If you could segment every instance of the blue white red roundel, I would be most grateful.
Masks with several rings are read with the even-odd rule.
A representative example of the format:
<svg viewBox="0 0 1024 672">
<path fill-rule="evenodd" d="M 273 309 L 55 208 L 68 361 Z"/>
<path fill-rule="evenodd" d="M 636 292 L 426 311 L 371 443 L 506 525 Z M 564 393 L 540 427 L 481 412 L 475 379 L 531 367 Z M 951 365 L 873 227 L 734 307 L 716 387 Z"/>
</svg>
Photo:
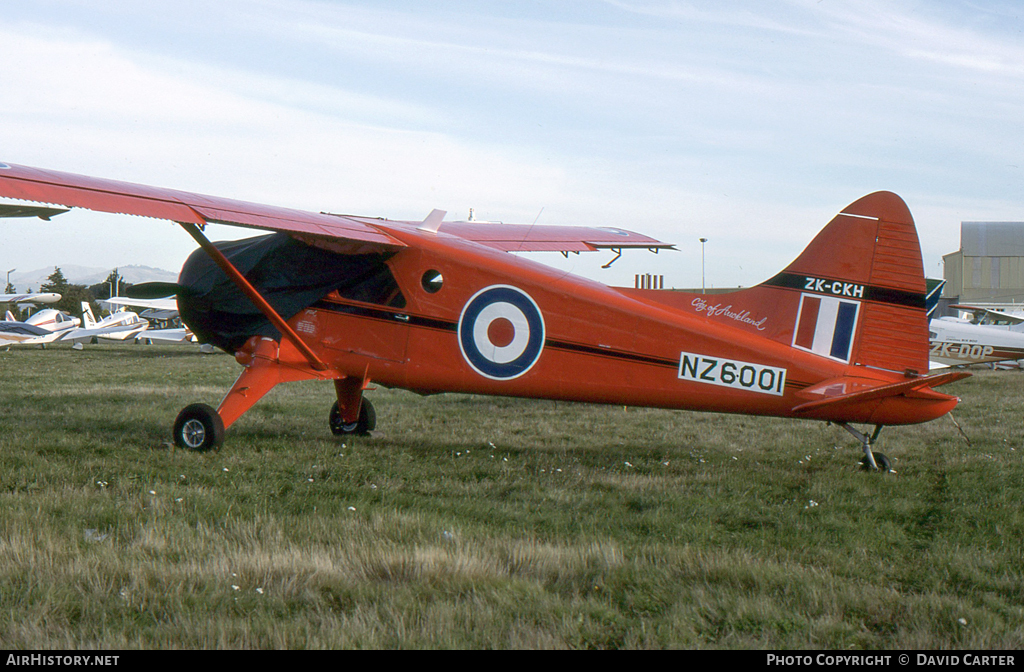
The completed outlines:
<svg viewBox="0 0 1024 672">
<path fill-rule="evenodd" d="M 509 380 L 525 374 L 537 361 L 543 348 L 545 331 L 542 315 L 533 299 L 520 289 L 505 285 L 495 285 L 479 291 L 465 305 L 458 323 L 458 340 L 463 356 L 473 369 L 485 377 L 498 380 Z"/>
</svg>

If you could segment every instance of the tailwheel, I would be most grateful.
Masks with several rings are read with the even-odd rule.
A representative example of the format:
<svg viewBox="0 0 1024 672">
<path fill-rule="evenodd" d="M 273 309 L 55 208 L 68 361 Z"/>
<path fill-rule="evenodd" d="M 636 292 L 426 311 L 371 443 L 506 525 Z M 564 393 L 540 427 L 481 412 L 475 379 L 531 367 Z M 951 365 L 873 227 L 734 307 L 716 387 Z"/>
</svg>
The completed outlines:
<svg viewBox="0 0 1024 672">
<path fill-rule="evenodd" d="M 870 471 L 877 470 L 886 473 L 895 473 L 887 456 L 879 452 L 871 452 L 876 467 L 872 467 L 867 455 L 861 458 L 860 462 L 861 466 L 864 471 Z"/>
<path fill-rule="evenodd" d="M 372 403 L 364 397 L 361 402 L 359 415 L 357 421 L 352 423 L 344 423 L 340 412 L 338 402 L 333 403 L 329 417 L 329 425 L 333 434 L 338 436 L 353 435 L 365 436 L 376 428 L 376 415 Z"/>
<path fill-rule="evenodd" d="M 222 419 L 215 409 L 206 404 L 197 403 L 188 406 L 181 411 L 175 421 L 173 431 L 174 441 L 177 446 L 194 451 L 203 452 L 220 447 L 224 439 L 224 424 Z"/>
<path fill-rule="evenodd" d="M 846 423 L 839 423 L 839 425 L 860 441 L 863 447 L 864 455 L 860 461 L 863 470 L 868 471 L 877 471 L 883 473 L 897 473 L 892 469 L 890 461 L 884 454 L 873 451 L 872 448 L 877 441 L 883 428 L 883 425 L 877 425 L 870 436 L 855 429 Z"/>
</svg>

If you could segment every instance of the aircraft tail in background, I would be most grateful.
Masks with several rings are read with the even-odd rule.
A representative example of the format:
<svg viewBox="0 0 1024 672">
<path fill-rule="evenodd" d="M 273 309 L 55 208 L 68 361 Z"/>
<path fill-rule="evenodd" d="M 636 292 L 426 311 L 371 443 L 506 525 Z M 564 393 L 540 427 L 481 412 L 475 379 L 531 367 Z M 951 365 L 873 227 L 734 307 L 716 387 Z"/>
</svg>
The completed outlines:
<svg viewBox="0 0 1024 672">
<path fill-rule="evenodd" d="M 82 302 L 82 327 L 85 329 L 90 329 L 96 327 L 97 321 L 95 318 L 90 306 L 88 302 Z"/>
</svg>

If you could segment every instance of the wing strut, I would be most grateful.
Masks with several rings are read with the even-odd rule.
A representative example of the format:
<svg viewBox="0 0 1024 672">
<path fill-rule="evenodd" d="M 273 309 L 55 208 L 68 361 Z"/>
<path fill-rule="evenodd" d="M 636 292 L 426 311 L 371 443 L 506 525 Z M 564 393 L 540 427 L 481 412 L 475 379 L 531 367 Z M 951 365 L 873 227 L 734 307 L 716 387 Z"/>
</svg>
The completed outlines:
<svg viewBox="0 0 1024 672">
<path fill-rule="evenodd" d="M 219 250 L 206 237 L 195 224 L 186 222 L 178 222 L 196 241 L 200 246 L 238 287 L 255 305 L 281 333 L 284 337 L 294 345 L 316 371 L 324 371 L 329 368 L 309 347 L 287 323 Z"/>
</svg>

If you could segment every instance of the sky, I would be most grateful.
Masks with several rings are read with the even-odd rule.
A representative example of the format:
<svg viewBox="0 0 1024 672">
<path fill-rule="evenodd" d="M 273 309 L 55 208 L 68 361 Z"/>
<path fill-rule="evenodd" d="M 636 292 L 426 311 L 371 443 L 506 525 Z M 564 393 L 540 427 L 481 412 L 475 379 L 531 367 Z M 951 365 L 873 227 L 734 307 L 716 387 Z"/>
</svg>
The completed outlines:
<svg viewBox="0 0 1024 672">
<path fill-rule="evenodd" d="M 678 245 L 678 251 L 628 253 L 608 269 L 609 251 L 578 255 L 536 254 L 531 257 L 609 284 L 633 286 L 634 273 L 663 274 L 665 287 L 720 287 L 756 285 L 785 267 L 840 209 L 869 192 L 888 189 L 904 197 L 917 221 L 927 276 L 942 277 L 941 255 L 958 250 L 960 221 L 1024 221 L 1024 10 L 1018 1 L 796 0 L 715 2 L 668 0 L 451 1 L 209 0 L 37 0 L 0 3 L 0 161 L 310 210 L 420 220 L 437 207 L 449 217 L 523 223 L 623 227 Z M 0 273 L 72 264 L 112 268 L 135 263 L 177 271 L 195 243 L 170 222 L 74 211 L 51 221 L 0 219 Z M 211 226 L 213 239 L 252 235 L 251 231 Z"/>
</svg>

